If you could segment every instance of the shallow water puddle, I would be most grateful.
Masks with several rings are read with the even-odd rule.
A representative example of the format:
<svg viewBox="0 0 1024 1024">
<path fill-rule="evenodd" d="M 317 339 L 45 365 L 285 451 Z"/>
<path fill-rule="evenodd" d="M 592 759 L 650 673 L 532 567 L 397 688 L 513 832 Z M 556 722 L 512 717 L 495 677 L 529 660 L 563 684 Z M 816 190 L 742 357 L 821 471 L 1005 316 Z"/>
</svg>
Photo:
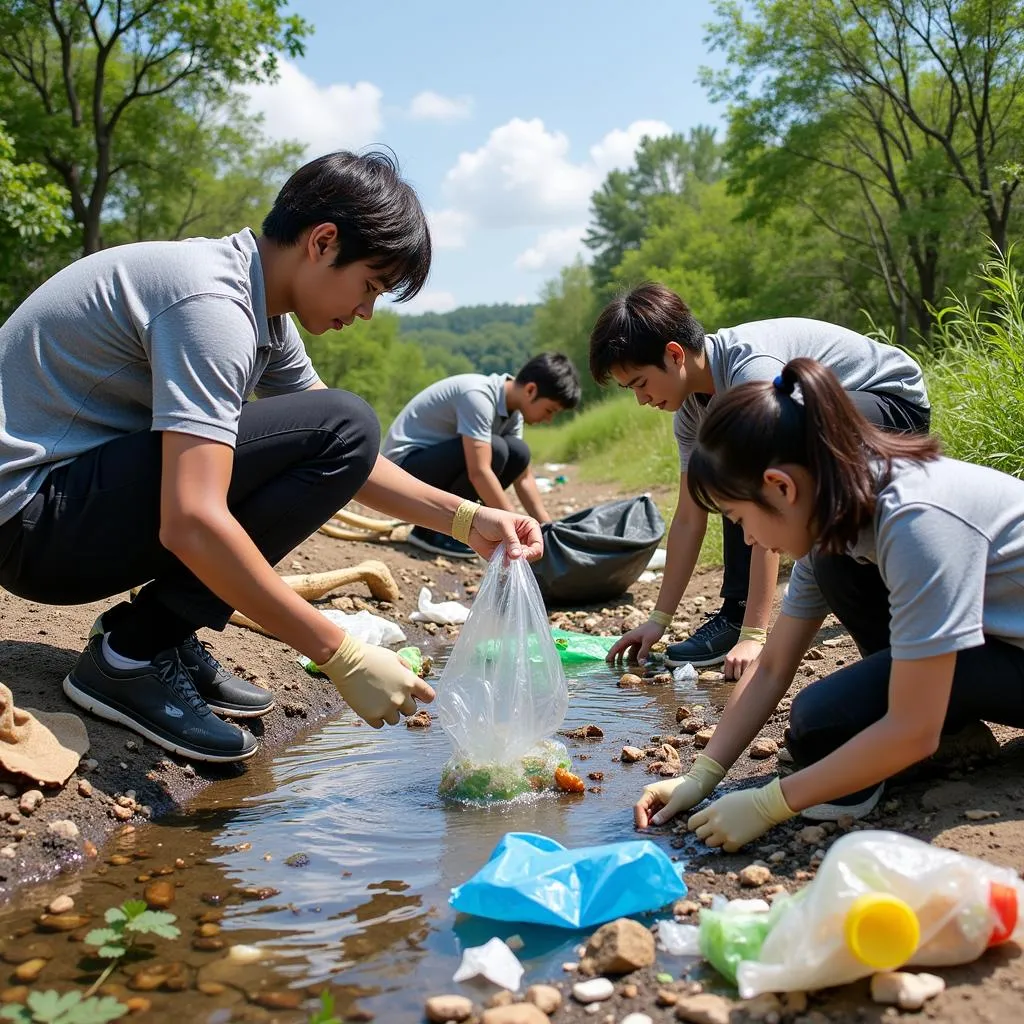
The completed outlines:
<svg viewBox="0 0 1024 1024">
<path fill-rule="evenodd" d="M 595 662 L 569 670 L 571 694 L 564 730 L 593 723 L 605 731 L 602 740 L 566 740 L 576 773 L 601 792 L 546 797 L 526 804 L 484 808 L 447 803 L 437 796 L 437 783 L 451 749 L 441 728 L 371 730 L 348 714 L 241 776 L 210 787 L 189 814 L 141 829 L 121 841 L 131 862 L 32 894 L 35 912 L 49 896 L 80 886 L 75 911 L 92 908 L 97 926 L 104 909 L 143 891 L 146 876 L 181 858 L 189 865 L 165 876 L 177 887 L 173 905 L 183 938 L 153 942 L 158 963 L 181 962 L 182 992 L 146 991 L 153 1013 L 187 1013 L 200 1021 L 308 1019 L 308 1011 L 285 1011 L 286 1004 L 329 987 L 339 998 L 339 1011 L 358 1007 L 394 1024 L 420 1021 L 425 995 L 458 989 L 450 980 L 465 947 L 516 934 L 526 943 L 518 954 L 528 970 L 523 984 L 562 975 L 561 963 L 573 960 L 583 934 L 510 925 L 474 918 L 457 918 L 447 902 L 450 889 L 475 873 L 507 831 L 538 832 L 573 847 L 635 838 L 630 810 L 642 786 L 653 780 L 643 767 L 613 761 L 625 743 L 642 746 L 657 734 L 677 735 L 676 706 L 723 702 L 724 693 L 678 686 L 616 687 L 619 673 Z M 269 956 L 258 964 L 235 968 L 224 961 L 224 950 L 194 948 L 199 916 L 222 931 L 204 945 L 257 942 Z M 33 986 L 62 988 L 61 979 L 83 979 L 78 966 L 83 947 L 57 935 L 54 956 Z M 0 922 L 5 940 L 32 919 L 24 911 L 9 911 Z M 603 772 L 602 781 L 586 779 L 590 772 Z M 656 838 L 672 854 L 667 837 Z"/>
</svg>

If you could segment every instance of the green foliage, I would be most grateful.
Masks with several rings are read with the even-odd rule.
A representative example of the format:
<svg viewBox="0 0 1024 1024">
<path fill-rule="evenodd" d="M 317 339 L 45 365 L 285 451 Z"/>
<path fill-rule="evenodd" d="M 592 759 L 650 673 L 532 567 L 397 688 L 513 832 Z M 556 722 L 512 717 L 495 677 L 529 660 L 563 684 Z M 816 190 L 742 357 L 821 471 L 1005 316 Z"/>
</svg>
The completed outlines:
<svg viewBox="0 0 1024 1024">
<path fill-rule="evenodd" d="M 128 1013 L 128 1007 L 111 997 L 84 997 L 81 993 L 74 991 L 62 994 L 51 990 L 43 992 L 34 991 L 29 993 L 26 1004 L 7 1004 L 0 1011 L 0 1018 L 24 1024 L 102 1024 L 119 1018 Z"/>
<path fill-rule="evenodd" d="M 320 1008 L 311 1015 L 309 1024 L 341 1024 L 341 1022 L 334 1012 L 335 1006 L 334 996 L 326 990 L 321 993 L 320 999 L 321 1003 Z"/>
<path fill-rule="evenodd" d="M 146 902 L 139 900 L 127 900 L 119 907 L 108 908 L 104 916 L 109 927 L 91 930 L 85 937 L 85 944 L 98 947 L 96 956 L 107 959 L 117 959 L 125 956 L 139 936 L 152 935 L 169 939 L 177 938 L 181 932 L 173 923 L 177 917 L 169 912 L 148 910 Z"/>
<path fill-rule="evenodd" d="M 448 332 L 458 335 L 469 335 L 492 323 L 507 323 L 519 326 L 530 326 L 536 306 L 526 304 L 517 304 L 502 303 L 498 304 L 464 306 L 446 313 L 427 313 L 415 315 L 402 315 L 401 320 L 401 331 L 412 333 L 430 329 Z"/>
</svg>

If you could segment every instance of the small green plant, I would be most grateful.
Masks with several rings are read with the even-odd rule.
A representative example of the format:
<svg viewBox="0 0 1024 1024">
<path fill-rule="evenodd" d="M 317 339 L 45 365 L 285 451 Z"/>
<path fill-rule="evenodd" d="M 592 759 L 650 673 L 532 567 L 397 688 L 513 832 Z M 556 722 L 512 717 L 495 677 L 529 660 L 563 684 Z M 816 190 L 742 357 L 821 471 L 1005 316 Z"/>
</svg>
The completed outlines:
<svg viewBox="0 0 1024 1024">
<path fill-rule="evenodd" d="M 321 1006 L 310 1018 L 309 1024 L 341 1024 L 341 1021 L 335 1015 L 334 1011 L 335 1005 L 333 995 L 325 990 L 320 995 Z"/>
<path fill-rule="evenodd" d="M 128 1012 L 128 1007 L 111 997 L 96 998 L 83 996 L 80 992 L 74 991 L 62 994 L 52 990 L 43 992 L 30 992 L 27 998 L 27 1004 L 5 1004 L 0 1011 L 0 1018 L 24 1024 L 102 1024 L 119 1018 Z"/>
<path fill-rule="evenodd" d="M 168 912 L 150 910 L 143 900 L 127 900 L 119 907 L 108 908 L 104 916 L 108 926 L 92 930 L 85 937 L 85 944 L 97 947 L 96 956 L 112 961 L 88 990 L 85 996 L 91 996 L 113 971 L 119 962 L 129 954 L 140 936 L 151 935 L 169 939 L 177 938 L 181 932 L 174 925 L 177 916 Z"/>
</svg>

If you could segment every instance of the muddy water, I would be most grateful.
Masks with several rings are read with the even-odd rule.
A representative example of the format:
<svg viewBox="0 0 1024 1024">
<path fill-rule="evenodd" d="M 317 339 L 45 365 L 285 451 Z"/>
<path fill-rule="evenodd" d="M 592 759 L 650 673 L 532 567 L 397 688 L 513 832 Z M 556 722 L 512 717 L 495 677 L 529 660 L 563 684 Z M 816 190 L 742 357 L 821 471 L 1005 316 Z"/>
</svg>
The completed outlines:
<svg viewBox="0 0 1024 1024">
<path fill-rule="evenodd" d="M 172 911 L 178 914 L 183 939 L 154 943 L 158 962 L 181 961 L 186 992 L 145 992 L 156 1020 L 183 1013 L 214 1024 L 232 1019 L 304 1019 L 305 1013 L 257 1009 L 296 1001 L 327 988 L 337 993 L 342 1010 L 362 1009 L 395 1024 L 420 1020 L 425 995 L 459 988 L 450 981 L 464 947 L 517 933 L 526 943 L 518 954 L 528 970 L 524 982 L 560 975 L 562 962 L 574 959 L 581 934 L 457 917 L 447 904 L 449 890 L 479 869 L 500 837 L 509 831 L 538 832 L 572 847 L 634 838 L 630 809 L 641 787 L 652 780 L 641 765 L 624 765 L 612 759 L 626 743 L 642 745 L 658 734 L 675 735 L 677 704 L 723 703 L 725 694 L 674 686 L 619 689 L 617 672 L 593 663 L 570 671 L 570 706 L 563 729 L 594 723 L 604 730 L 603 740 L 566 741 L 578 775 L 603 771 L 603 781 L 586 781 L 601 792 L 546 797 L 529 804 L 490 809 L 447 803 L 436 796 L 438 778 L 451 749 L 441 728 L 370 730 L 349 714 L 236 779 L 219 783 L 188 815 L 138 830 L 121 840 L 123 858 L 132 861 L 77 880 L 76 908 L 101 912 L 127 896 L 140 894 L 151 872 L 169 869 L 179 857 L 185 863 L 166 876 L 177 887 Z M 224 960 L 224 951 L 191 949 L 192 932 L 202 914 L 222 929 L 214 943 L 258 942 L 267 956 L 259 965 L 236 969 Z M 59 948 L 35 986 L 64 988 L 66 979 L 82 980 L 80 946 Z M 30 923 L 23 912 L 11 911 L 0 922 L 6 949 L 19 926 Z M 656 838 L 672 856 L 686 855 L 663 836 Z M 49 895 L 35 893 L 35 908 Z M 209 996 L 194 987 L 205 981 Z"/>
</svg>

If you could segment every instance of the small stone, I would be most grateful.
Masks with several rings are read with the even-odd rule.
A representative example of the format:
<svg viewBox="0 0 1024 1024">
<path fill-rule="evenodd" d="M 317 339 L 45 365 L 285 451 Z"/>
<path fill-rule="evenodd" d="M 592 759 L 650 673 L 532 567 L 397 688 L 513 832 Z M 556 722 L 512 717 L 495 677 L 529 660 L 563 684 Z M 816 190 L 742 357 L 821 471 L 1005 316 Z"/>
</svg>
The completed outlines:
<svg viewBox="0 0 1024 1024">
<path fill-rule="evenodd" d="M 17 965 L 13 972 L 14 979 L 21 983 L 30 983 L 35 982 L 40 974 L 47 964 L 47 960 L 42 958 L 34 958 L 25 961 Z"/>
<path fill-rule="evenodd" d="M 620 687 L 633 687 L 640 686 L 644 683 L 641 677 L 632 673 L 625 673 L 620 678 L 618 685 Z"/>
<path fill-rule="evenodd" d="M 825 840 L 827 832 L 820 825 L 809 825 L 800 829 L 797 833 L 796 838 L 802 843 L 808 846 L 818 846 Z"/>
<path fill-rule="evenodd" d="M 699 904 L 691 900 L 677 900 L 673 906 L 673 913 L 675 917 L 683 917 L 698 913 L 701 909 Z"/>
<path fill-rule="evenodd" d="M 216 936 L 198 936 L 192 939 L 191 946 L 193 950 L 203 952 L 212 952 L 219 951 L 225 948 L 226 943 L 223 938 Z"/>
<path fill-rule="evenodd" d="M 1000 812 L 996 810 L 970 809 L 964 812 L 964 817 L 969 820 L 976 821 L 1000 817 Z"/>
<path fill-rule="evenodd" d="M 471 1000 L 461 995 L 442 995 L 429 997 L 425 1004 L 425 1013 L 427 1020 L 436 1024 L 443 1024 L 447 1021 L 463 1022 L 473 1015 L 473 1004 Z"/>
<path fill-rule="evenodd" d="M 133 810 L 129 807 L 117 804 L 114 804 L 111 809 L 114 817 L 125 822 L 133 816 Z"/>
<path fill-rule="evenodd" d="M 579 1002 L 584 1004 L 600 1002 L 609 999 L 614 993 L 614 985 L 609 979 L 602 977 L 598 977 L 575 983 L 572 990 L 573 997 Z"/>
<path fill-rule="evenodd" d="M 643 1013 L 634 1012 L 629 1014 L 623 1018 L 620 1024 L 653 1024 L 653 1021 L 651 1017 Z"/>
<path fill-rule="evenodd" d="M 871 996 L 875 1002 L 883 1004 L 894 1004 L 905 1010 L 919 1010 L 927 1000 L 935 997 L 945 989 L 945 981 L 941 977 L 926 973 L 890 972 L 880 972 L 872 976 L 871 983 Z"/>
<path fill-rule="evenodd" d="M 165 909 L 173 903 L 175 898 L 175 888 L 172 882 L 165 880 L 157 880 L 146 886 L 143 895 L 144 900 L 150 909 Z"/>
<path fill-rule="evenodd" d="M 692 713 L 689 708 L 682 706 L 676 708 L 675 717 L 676 723 L 682 723 L 685 719 L 690 718 Z"/>
<path fill-rule="evenodd" d="M 808 1000 L 807 993 L 802 991 L 784 993 L 783 998 L 784 1013 L 789 1014 L 802 1014 L 806 1012 L 808 1005 Z"/>
<path fill-rule="evenodd" d="M 633 999 L 638 995 L 639 990 L 637 985 L 633 983 L 624 983 L 620 990 L 620 995 L 624 998 Z"/>
<path fill-rule="evenodd" d="M 431 724 L 431 718 L 429 712 L 423 709 L 405 718 L 405 723 L 408 728 L 429 728 Z"/>
<path fill-rule="evenodd" d="M 492 994 L 487 1002 L 487 1007 L 505 1007 L 513 1004 L 515 1000 L 512 992 L 503 989 Z"/>
<path fill-rule="evenodd" d="M 544 1013 L 548 1015 L 552 1014 L 562 1006 L 562 995 L 559 989 L 551 985 L 537 984 L 529 987 L 525 994 L 526 1001 L 533 1004 Z"/>
<path fill-rule="evenodd" d="M 681 996 L 676 1005 L 676 1019 L 692 1024 L 729 1024 L 730 1018 L 730 1002 L 723 997 L 711 994 L 703 993 L 695 995 Z"/>
<path fill-rule="evenodd" d="M 696 747 L 701 748 L 706 747 L 715 732 L 715 727 L 709 727 L 699 730 L 694 736 L 694 742 Z"/>
<path fill-rule="evenodd" d="M 481 1020 L 481 1024 L 549 1024 L 549 1017 L 532 1003 L 526 1002 L 484 1010 Z"/>
<path fill-rule="evenodd" d="M 79 779 L 77 786 L 77 791 L 80 796 L 87 798 L 91 798 L 93 794 L 93 785 L 86 779 Z"/>
<path fill-rule="evenodd" d="M 773 993 L 763 993 L 755 997 L 741 1002 L 738 1007 L 745 1012 L 749 1020 L 759 1022 L 779 1021 L 783 1012 L 783 1005 L 779 998 Z"/>
<path fill-rule="evenodd" d="M 71 896 L 64 894 L 54 898 L 47 907 L 47 911 L 51 914 L 62 914 L 71 911 L 74 907 L 74 901 Z"/>
<path fill-rule="evenodd" d="M 626 763 L 633 763 L 643 759 L 645 755 L 644 751 L 638 747 L 628 746 L 623 746 L 620 756 L 621 760 Z"/>
<path fill-rule="evenodd" d="M 128 1009 L 130 1013 L 147 1013 L 151 1010 L 152 1004 L 148 998 L 140 996 L 135 996 L 127 999 L 124 1004 Z"/>
<path fill-rule="evenodd" d="M 6 988 L 0 992 L 0 1003 L 5 1004 L 25 1004 L 31 991 L 27 986 L 19 985 Z"/>
<path fill-rule="evenodd" d="M 47 932 L 69 932 L 81 927 L 88 923 L 90 919 L 87 915 L 65 913 L 54 915 L 44 913 L 36 920 L 40 929 Z"/>
<path fill-rule="evenodd" d="M 749 749 L 748 754 L 752 759 L 761 760 L 777 755 L 779 748 L 779 744 L 774 739 L 768 738 L 759 738 L 754 740 Z"/>
<path fill-rule="evenodd" d="M 658 989 L 656 996 L 656 1001 L 659 1006 L 674 1006 L 678 1001 L 680 994 L 669 989 Z"/>
<path fill-rule="evenodd" d="M 69 841 L 77 839 L 79 835 L 79 829 L 76 823 L 68 819 L 62 819 L 49 822 L 46 828 L 50 834 Z"/>
<path fill-rule="evenodd" d="M 650 930 L 640 923 L 629 918 L 619 918 L 600 927 L 589 939 L 581 965 L 583 973 L 603 974 L 625 974 L 655 963 L 655 939 Z"/>
<path fill-rule="evenodd" d="M 282 1009 L 289 1010 L 298 1009 L 304 999 L 303 993 L 295 990 L 285 991 L 263 991 L 249 995 L 250 1001 L 259 1006 L 269 1009 Z"/>
<path fill-rule="evenodd" d="M 44 802 L 44 796 L 42 792 L 38 790 L 28 790 L 20 796 L 18 807 L 21 814 L 30 815 Z"/>
<path fill-rule="evenodd" d="M 716 670 L 706 670 L 698 674 L 698 681 L 706 683 L 716 682 L 720 682 L 724 680 L 724 673 Z"/>
<path fill-rule="evenodd" d="M 771 872 L 769 868 L 763 865 L 757 864 L 751 864 L 741 869 L 738 874 L 738 878 L 741 885 L 745 887 L 758 887 L 763 885 L 771 879 Z"/>
<path fill-rule="evenodd" d="M 207 996 L 218 996 L 227 991 L 227 986 L 218 982 L 208 981 L 198 982 L 196 989 Z"/>
</svg>

